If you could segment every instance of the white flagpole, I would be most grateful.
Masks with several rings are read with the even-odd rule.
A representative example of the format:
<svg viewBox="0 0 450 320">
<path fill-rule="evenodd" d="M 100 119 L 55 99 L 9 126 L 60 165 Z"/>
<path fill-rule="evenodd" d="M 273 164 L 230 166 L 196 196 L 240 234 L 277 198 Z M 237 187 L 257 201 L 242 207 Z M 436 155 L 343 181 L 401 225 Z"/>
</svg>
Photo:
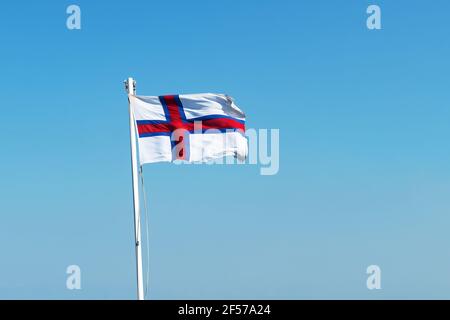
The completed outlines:
<svg viewBox="0 0 450 320">
<path fill-rule="evenodd" d="M 137 296 L 138 300 L 144 300 L 144 286 L 143 277 L 142 258 L 141 235 L 140 213 L 139 190 L 138 181 L 139 183 L 137 158 L 136 137 L 136 127 L 130 102 L 129 105 L 130 136 L 131 151 L 132 173 L 133 199 L 134 209 L 135 248 L 136 256 L 137 285 Z M 125 82 L 125 86 L 128 94 L 135 95 L 136 93 L 136 84 L 134 78 L 128 78 Z"/>
</svg>

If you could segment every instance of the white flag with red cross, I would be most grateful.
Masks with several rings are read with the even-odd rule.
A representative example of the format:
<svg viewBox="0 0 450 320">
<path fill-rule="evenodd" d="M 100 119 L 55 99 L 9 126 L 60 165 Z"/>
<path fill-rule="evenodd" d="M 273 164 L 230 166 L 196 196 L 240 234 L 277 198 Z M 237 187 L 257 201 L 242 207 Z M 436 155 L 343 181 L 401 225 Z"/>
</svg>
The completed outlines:
<svg viewBox="0 0 450 320">
<path fill-rule="evenodd" d="M 226 156 L 234 156 L 243 161 L 247 157 L 248 149 L 247 140 L 245 136 L 245 114 L 237 107 L 232 98 L 227 95 L 206 93 L 206 94 L 171 95 L 159 96 L 141 96 L 129 95 L 130 104 L 136 124 L 138 138 L 139 156 L 140 164 L 181 160 L 192 162 L 205 162 Z"/>
</svg>

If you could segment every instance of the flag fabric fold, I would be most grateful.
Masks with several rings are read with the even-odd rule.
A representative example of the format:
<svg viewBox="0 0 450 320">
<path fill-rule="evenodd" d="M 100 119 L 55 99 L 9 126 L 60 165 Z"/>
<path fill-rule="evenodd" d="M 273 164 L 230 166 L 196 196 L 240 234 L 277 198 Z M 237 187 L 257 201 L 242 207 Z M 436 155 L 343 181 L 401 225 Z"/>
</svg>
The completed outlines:
<svg viewBox="0 0 450 320">
<path fill-rule="evenodd" d="M 245 136 L 245 114 L 237 107 L 232 98 L 226 95 L 206 93 L 206 94 L 173 95 L 159 96 L 139 96 L 129 95 L 131 109 L 135 120 L 138 139 L 139 157 L 140 164 L 159 162 L 169 162 L 177 160 L 182 160 L 190 162 L 207 162 L 225 156 L 234 156 L 243 161 L 247 157 L 248 149 L 247 140 Z"/>
</svg>

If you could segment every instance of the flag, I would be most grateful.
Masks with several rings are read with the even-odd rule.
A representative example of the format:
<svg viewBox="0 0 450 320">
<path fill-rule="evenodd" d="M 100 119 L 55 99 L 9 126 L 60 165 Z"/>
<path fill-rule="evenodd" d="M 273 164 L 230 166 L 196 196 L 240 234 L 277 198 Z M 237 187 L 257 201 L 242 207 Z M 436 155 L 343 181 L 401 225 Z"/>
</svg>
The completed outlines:
<svg viewBox="0 0 450 320">
<path fill-rule="evenodd" d="M 151 96 L 141 96 L 129 95 L 130 105 L 136 124 L 140 164 L 159 162 L 168 162 L 176 160 L 182 160 L 190 162 L 205 162 L 225 156 L 234 156 L 243 161 L 247 157 L 248 149 L 247 140 L 245 136 L 245 114 L 237 107 L 232 98 L 226 95 L 206 93 L 202 94 Z"/>
</svg>

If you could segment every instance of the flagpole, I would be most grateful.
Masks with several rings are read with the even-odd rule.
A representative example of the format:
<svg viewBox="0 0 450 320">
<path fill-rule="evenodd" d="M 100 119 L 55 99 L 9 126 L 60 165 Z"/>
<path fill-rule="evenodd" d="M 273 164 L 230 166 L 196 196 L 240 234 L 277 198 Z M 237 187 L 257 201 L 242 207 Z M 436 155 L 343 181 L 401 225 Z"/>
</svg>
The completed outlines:
<svg viewBox="0 0 450 320">
<path fill-rule="evenodd" d="M 136 267 L 137 281 L 137 296 L 138 300 L 144 300 L 144 285 L 143 278 L 142 257 L 141 234 L 140 213 L 139 190 L 138 181 L 139 183 L 138 171 L 136 135 L 136 130 L 134 118 L 130 102 L 129 103 L 129 111 L 130 133 L 131 156 L 132 170 L 133 203 L 134 207 L 134 218 L 135 240 Z M 136 83 L 134 79 L 130 77 L 125 82 L 125 87 L 128 93 L 132 95 L 136 95 Z"/>
</svg>

